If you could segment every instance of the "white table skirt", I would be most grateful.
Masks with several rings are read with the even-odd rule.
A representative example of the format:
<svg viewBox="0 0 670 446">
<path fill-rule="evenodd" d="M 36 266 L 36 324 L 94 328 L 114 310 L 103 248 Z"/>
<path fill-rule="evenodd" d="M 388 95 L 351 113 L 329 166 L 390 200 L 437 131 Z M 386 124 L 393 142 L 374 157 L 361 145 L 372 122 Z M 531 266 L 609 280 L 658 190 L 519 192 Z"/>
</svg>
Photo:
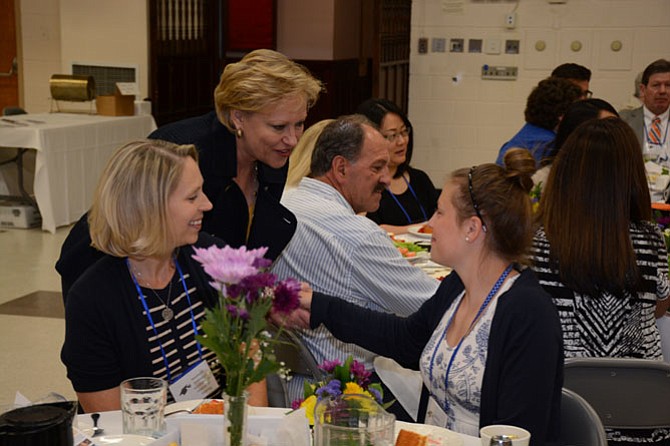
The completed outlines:
<svg viewBox="0 0 670 446">
<path fill-rule="evenodd" d="M 105 430 L 104 434 L 109 435 L 122 434 L 122 424 L 120 411 L 112 411 L 110 412 L 102 412 L 97 425 L 101 427 Z M 77 415 L 77 427 L 80 429 L 85 429 L 92 426 L 91 416 L 87 414 Z M 290 410 L 291 409 L 269 408 L 250 408 L 250 415 L 256 413 L 262 415 Z M 463 441 L 463 446 L 481 446 L 481 440 L 477 437 L 459 434 Z M 171 438 L 162 438 L 155 443 L 156 446 L 168 445 L 170 441 L 175 441 L 174 435 L 170 435 Z"/>
<path fill-rule="evenodd" d="M 55 113 L 13 115 L 10 119 L 19 125 L 0 120 L 0 148 L 14 148 L 18 147 L 36 150 L 36 160 L 34 182 L 34 193 L 42 218 L 42 229 L 53 233 L 58 226 L 67 225 L 79 219 L 90 207 L 94 191 L 101 172 L 112 153 L 119 147 L 132 140 L 145 138 L 157 127 L 151 115 L 112 117 L 83 114 Z"/>
</svg>

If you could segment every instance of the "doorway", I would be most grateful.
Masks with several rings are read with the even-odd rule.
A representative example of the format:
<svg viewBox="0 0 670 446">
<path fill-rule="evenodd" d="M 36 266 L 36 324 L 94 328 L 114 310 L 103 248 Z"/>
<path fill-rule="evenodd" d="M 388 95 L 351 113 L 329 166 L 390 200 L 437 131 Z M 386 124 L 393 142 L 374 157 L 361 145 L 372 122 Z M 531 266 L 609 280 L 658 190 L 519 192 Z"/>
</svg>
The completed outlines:
<svg viewBox="0 0 670 446">
<path fill-rule="evenodd" d="M 9 106 L 19 106 L 19 91 L 18 84 L 16 25 L 15 0 L 0 0 L 0 11 L 4 11 L 0 16 L 0 111 Z"/>
</svg>

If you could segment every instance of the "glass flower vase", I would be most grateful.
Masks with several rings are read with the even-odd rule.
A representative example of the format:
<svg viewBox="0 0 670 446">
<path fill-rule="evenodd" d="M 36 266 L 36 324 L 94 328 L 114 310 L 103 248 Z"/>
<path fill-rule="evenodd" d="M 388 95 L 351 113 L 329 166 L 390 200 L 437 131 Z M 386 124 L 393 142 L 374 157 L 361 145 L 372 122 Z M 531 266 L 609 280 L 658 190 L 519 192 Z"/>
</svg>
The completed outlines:
<svg viewBox="0 0 670 446">
<path fill-rule="evenodd" d="M 392 446 L 394 442 L 394 434 L 395 416 L 387 412 L 369 396 L 355 394 L 346 394 L 338 397 L 321 400 L 315 407 L 314 446 Z"/>
<path fill-rule="evenodd" d="M 248 401 L 249 395 L 246 391 L 240 396 L 233 396 L 223 393 L 222 397 L 224 401 L 224 446 L 244 446 L 247 427 L 248 407 Z"/>
</svg>

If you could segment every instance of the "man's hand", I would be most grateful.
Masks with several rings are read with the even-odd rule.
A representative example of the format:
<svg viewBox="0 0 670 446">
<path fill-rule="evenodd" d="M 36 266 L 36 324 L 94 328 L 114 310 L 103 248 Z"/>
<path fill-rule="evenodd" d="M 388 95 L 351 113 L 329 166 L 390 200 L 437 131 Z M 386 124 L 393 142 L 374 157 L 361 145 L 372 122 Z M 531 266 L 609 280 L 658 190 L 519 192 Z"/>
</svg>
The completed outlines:
<svg viewBox="0 0 670 446">
<path fill-rule="evenodd" d="M 302 282 L 301 284 L 300 299 L 300 307 L 288 314 L 273 312 L 270 313 L 269 319 L 276 325 L 291 329 L 308 329 L 310 325 L 310 314 L 309 310 L 311 303 L 312 290 L 309 284 Z M 308 303 L 304 303 L 306 299 L 308 299 Z"/>
</svg>

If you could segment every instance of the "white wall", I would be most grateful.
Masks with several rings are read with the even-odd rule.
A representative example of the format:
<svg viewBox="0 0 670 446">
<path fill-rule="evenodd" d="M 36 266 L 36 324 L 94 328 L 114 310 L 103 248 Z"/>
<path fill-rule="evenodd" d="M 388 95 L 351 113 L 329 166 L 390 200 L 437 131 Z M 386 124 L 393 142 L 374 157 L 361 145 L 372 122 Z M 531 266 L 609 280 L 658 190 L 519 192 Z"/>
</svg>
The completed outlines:
<svg viewBox="0 0 670 446">
<path fill-rule="evenodd" d="M 53 74 L 71 74 L 71 67 L 73 62 L 115 66 L 132 66 L 138 69 L 140 97 L 148 97 L 148 35 L 147 2 L 135 0 L 20 0 L 21 31 L 20 42 L 23 57 L 24 103 L 26 109 L 32 113 L 50 111 L 49 77 Z"/>
<path fill-rule="evenodd" d="M 333 60 L 335 0 L 277 0 L 277 50 L 293 59 L 320 60 Z"/>
<path fill-rule="evenodd" d="M 20 20 L 20 34 L 17 39 L 17 43 L 20 47 L 19 52 L 21 61 L 20 70 L 21 82 L 19 88 L 23 88 L 19 96 L 23 98 L 23 108 L 32 113 L 49 111 L 49 80 L 52 74 L 61 73 L 61 58 L 60 13 L 59 0 L 21 0 L 16 12 Z"/>
<path fill-rule="evenodd" d="M 668 43 L 670 39 L 670 0 L 569 0 L 563 5 L 549 4 L 547 0 L 519 0 L 517 10 L 517 27 L 511 30 L 504 28 L 504 16 L 515 8 L 518 2 L 507 0 L 413 0 L 412 12 L 409 116 L 416 130 L 413 164 L 429 173 L 436 185 L 441 185 L 449 172 L 457 168 L 494 161 L 500 146 L 523 125 L 523 109 L 530 90 L 556 66 L 565 62 L 575 62 L 586 66 L 593 71 L 591 86 L 594 96 L 607 100 L 618 109 L 626 104 L 632 95 L 634 77 L 649 63 L 659 58 L 669 58 Z M 496 66 L 518 66 L 518 79 L 514 81 L 481 80 L 481 67 L 485 64 Z M 468 53 L 467 39 L 482 39 L 497 38 L 502 40 L 503 52 L 497 55 Z M 432 53 L 430 42 L 433 37 L 465 38 L 465 53 Z M 504 42 L 508 39 L 520 39 L 520 55 L 504 55 Z M 417 54 L 419 37 L 429 37 L 429 54 Z M 623 42 L 620 52 L 611 51 L 610 44 L 615 40 Z M 570 49 L 573 41 L 580 41 L 583 47 L 578 53 Z M 534 45 L 541 40 L 546 43 L 546 51 L 537 51 Z"/>
</svg>

